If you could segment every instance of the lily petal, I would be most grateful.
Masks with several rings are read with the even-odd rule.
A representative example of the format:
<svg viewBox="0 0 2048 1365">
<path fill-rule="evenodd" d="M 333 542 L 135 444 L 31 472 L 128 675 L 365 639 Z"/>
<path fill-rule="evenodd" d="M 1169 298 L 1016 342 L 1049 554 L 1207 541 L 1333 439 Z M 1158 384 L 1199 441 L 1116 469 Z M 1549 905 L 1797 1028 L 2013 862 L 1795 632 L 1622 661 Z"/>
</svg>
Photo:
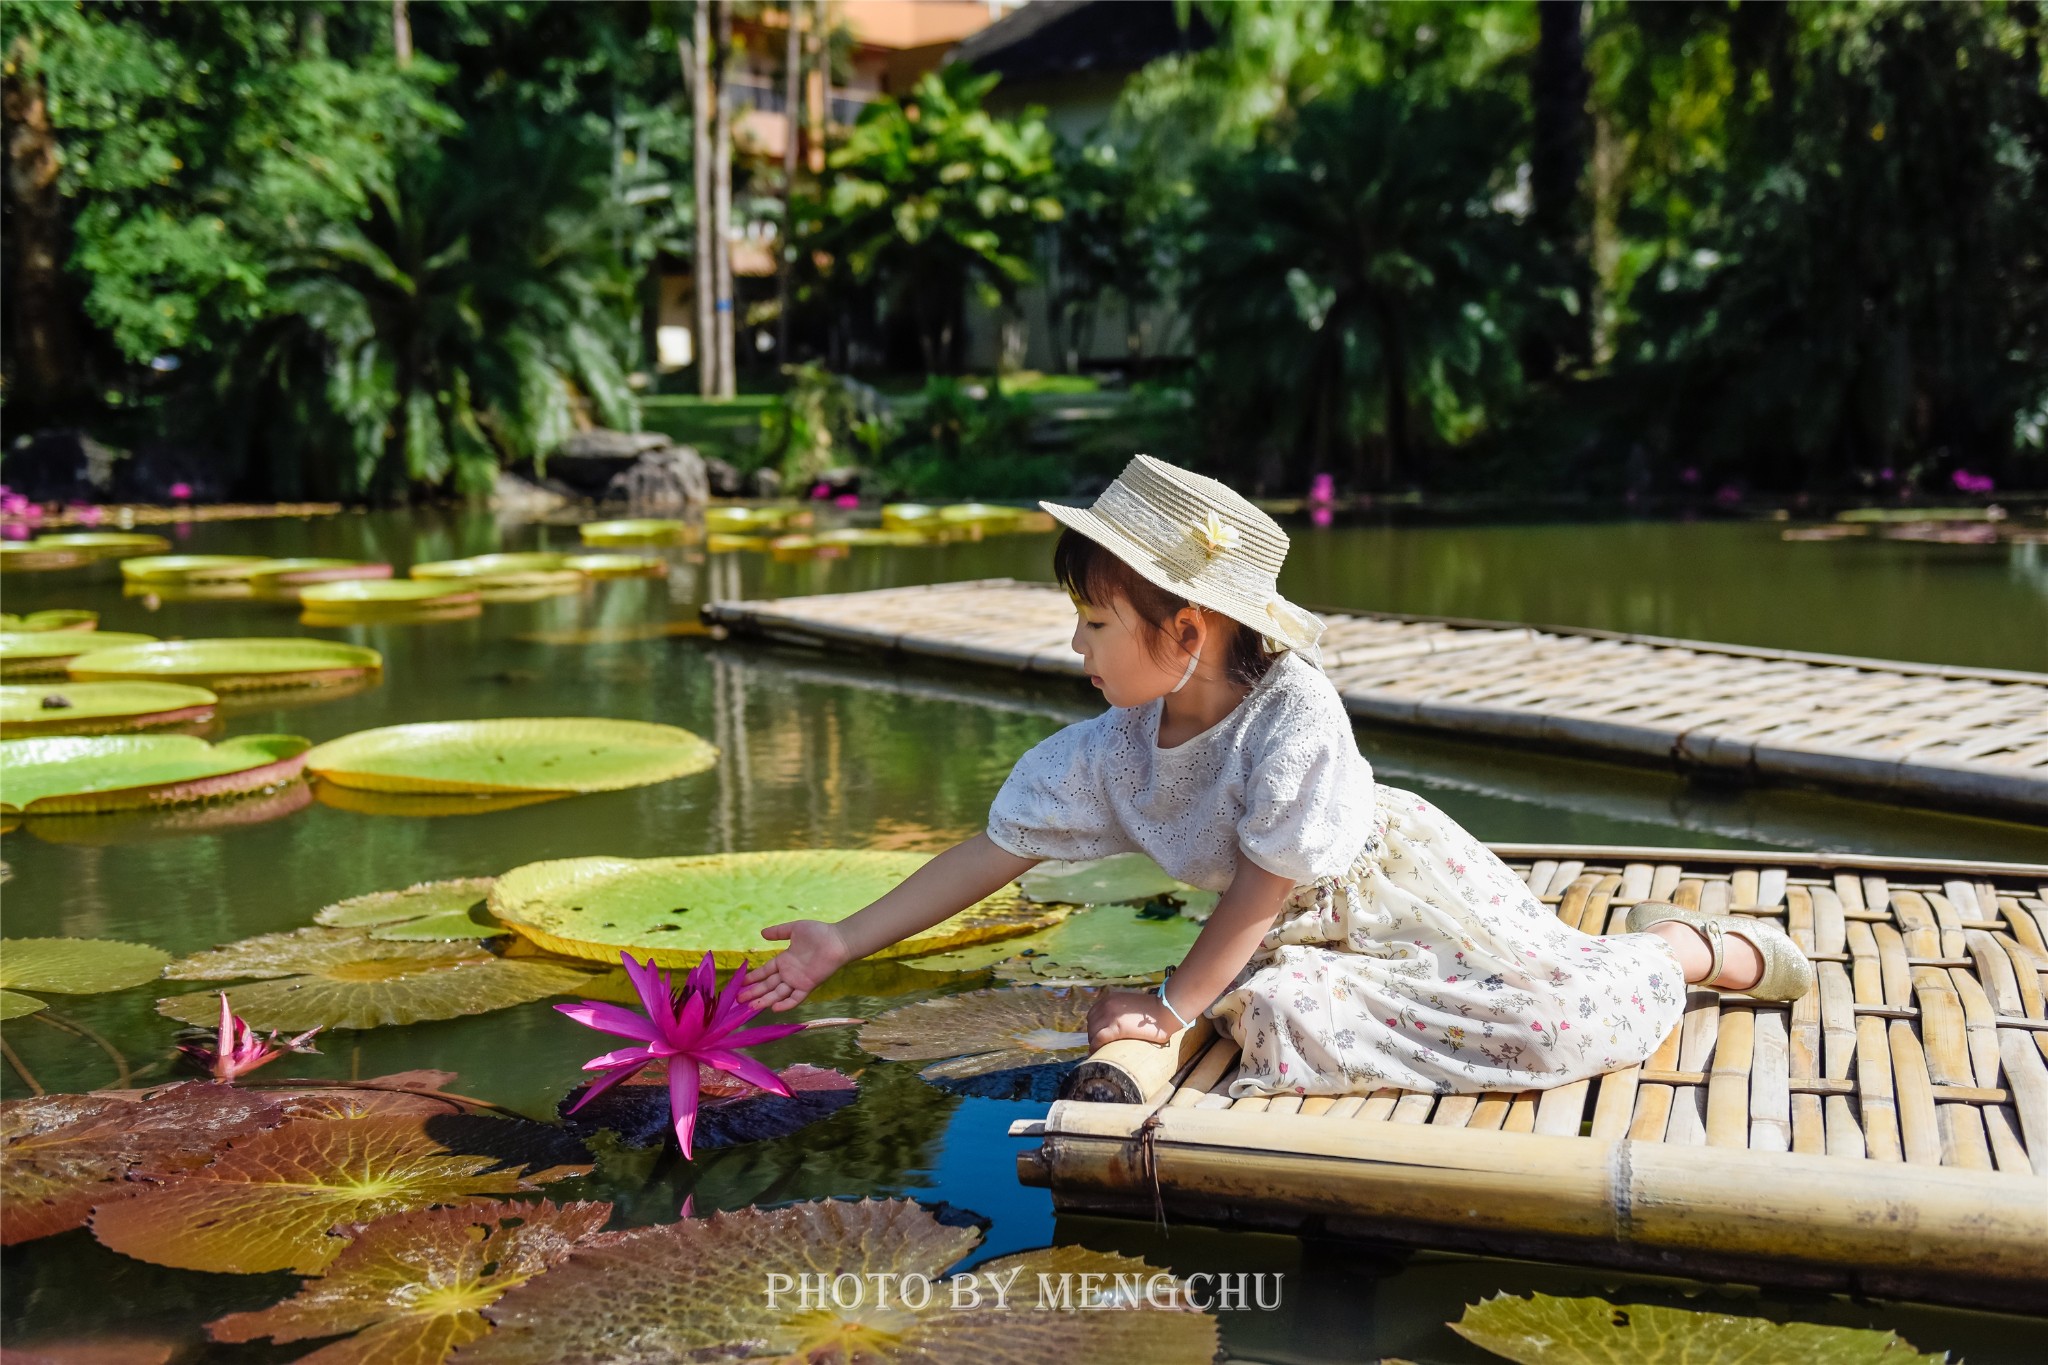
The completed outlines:
<svg viewBox="0 0 2048 1365">
<path fill-rule="evenodd" d="M 720 1046 L 728 1048 L 758 1045 L 805 1031 L 805 1024 L 772 1024 L 739 1029 L 727 1033 L 718 1040 Z"/>
<path fill-rule="evenodd" d="M 661 1036 L 661 1029 L 657 1024 L 625 1007 L 604 1002 L 584 1001 L 574 1004 L 557 1004 L 554 1008 L 580 1023 L 593 1028 L 620 1036 L 650 1042 Z"/>
<path fill-rule="evenodd" d="M 664 1054 L 655 1050 L 651 1045 L 616 1050 L 592 1059 L 584 1064 L 583 1070 L 596 1070 L 625 1065 L 642 1065 L 660 1059 Z"/>
<path fill-rule="evenodd" d="M 645 964 L 638 962 L 628 954 L 621 953 L 623 968 L 634 987 L 649 1018 L 660 1022 L 672 1016 L 673 1007 L 673 992 L 667 977 L 655 964 L 651 957 Z"/>
<path fill-rule="evenodd" d="M 670 1096 L 676 1134 L 685 1160 L 692 1159 L 692 1143 L 697 1116 L 700 1088 L 697 1064 L 694 1059 L 678 1057 L 671 1062 L 669 1074 Z"/>
<path fill-rule="evenodd" d="M 755 1059 L 732 1051 L 716 1050 L 699 1054 L 699 1058 L 707 1064 L 767 1091 L 787 1097 L 791 1093 L 787 1085 L 774 1071 Z"/>
<path fill-rule="evenodd" d="M 590 1083 L 581 1098 L 565 1112 L 571 1114 L 578 1111 L 598 1095 L 613 1087 L 639 1071 L 651 1057 L 634 1064 L 620 1067 L 609 1074 Z"/>
</svg>

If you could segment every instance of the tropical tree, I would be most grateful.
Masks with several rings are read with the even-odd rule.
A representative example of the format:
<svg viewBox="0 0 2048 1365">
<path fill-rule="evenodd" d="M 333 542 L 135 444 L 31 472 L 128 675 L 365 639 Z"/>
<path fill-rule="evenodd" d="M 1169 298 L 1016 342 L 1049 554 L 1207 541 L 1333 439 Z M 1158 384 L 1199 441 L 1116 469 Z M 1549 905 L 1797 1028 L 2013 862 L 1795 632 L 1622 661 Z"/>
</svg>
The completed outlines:
<svg viewBox="0 0 2048 1365">
<path fill-rule="evenodd" d="M 928 371 L 955 372 L 961 363 L 961 309 L 970 290 L 991 308 L 1013 303 L 1017 288 L 1035 278 L 1031 255 L 1041 226 L 1058 220 L 1063 210 L 1055 193 L 1053 135 L 1036 109 L 1014 119 L 997 118 L 981 106 L 997 77 L 975 76 L 958 65 L 927 75 L 902 99 L 884 98 L 869 105 L 829 161 L 832 178 L 825 198 L 798 205 L 803 254 L 823 253 L 829 260 L 823 288 L 869 293 L 911 317 Z"/>
<path fill-rule="evenodd" d="M 1308 105 L 1246 155 L 1215 155 L 1195 175 L 1199 206 L 1185 263 L 1184 293 L 1204 363 L 1202 391 L 1227 431 L 1274 446 L 1294 483 L 1313 471 L 1345 469 L 1362 485 L 1383 487 L 1421 472 L 1416 458 L 1424 439 L 1458 442 L 1483 429 L 1519 379 L 1514 340 L 1544 278 L 1536 241 L 1494 202 L 1511 176 L 1508 155 L 1521 131 L 1518 107 L 1504 96 L 1472 93 L 1419 102 L 1393 86 L 1362 86 Z"/>
</svg>

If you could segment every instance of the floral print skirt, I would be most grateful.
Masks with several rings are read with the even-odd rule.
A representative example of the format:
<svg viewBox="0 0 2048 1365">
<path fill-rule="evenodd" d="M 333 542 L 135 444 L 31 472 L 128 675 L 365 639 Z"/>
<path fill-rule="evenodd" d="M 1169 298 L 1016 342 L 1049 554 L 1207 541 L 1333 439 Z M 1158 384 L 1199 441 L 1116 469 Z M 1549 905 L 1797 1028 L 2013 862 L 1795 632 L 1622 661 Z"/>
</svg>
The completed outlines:
<svg viewBox="0 0 2048 1365">
<path fill-rule="evenodd" d="M 1230 1096 L 1357 1094 L 1384 1087 L 1448 1093 L 1546 1089 L 1644 1061 L 1682 1019 L 1686 990 L 1678 959 L 1662 938 L 1652 934 L 1592 935 L 1566 925 L 1490 850 L 1426 799 L 1383 783 L 1376 787 L 1375 833 L 1348 873 L 1296 887 L 1251 959 L 1226 991 L 1204 1011 L 1243 1053 Z"/>
</svg>

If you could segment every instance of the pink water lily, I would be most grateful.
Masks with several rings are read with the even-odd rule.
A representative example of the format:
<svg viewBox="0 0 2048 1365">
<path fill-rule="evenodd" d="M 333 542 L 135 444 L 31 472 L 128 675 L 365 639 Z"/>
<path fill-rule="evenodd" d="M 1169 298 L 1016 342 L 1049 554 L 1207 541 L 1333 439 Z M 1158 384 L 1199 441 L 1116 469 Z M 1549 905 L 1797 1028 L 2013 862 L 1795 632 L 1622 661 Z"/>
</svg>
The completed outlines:
<svg viewBox="0 0 2048 1365">
<path fill-rule="evenodd" d="M 699 1064 L 708 1065 L 780 1096 L 790 1096 L 790 1089 L 769 1067 L 738 1052 L 737 1048 L 770 1042 L 805 1030 L 805 1023 L 741 1027 L 761 1011 L 740 1003 L 737 992 L 746 972 L 735 968 L 719 995 L 715 961 L 707 952 L 691 971 L 680 994 L 676 991 L 667 972 L 622 953 L 621 961 L 646 1011 L 644 1015 L 623 1006 L 593 1001 L 555 1005 L 556 1009 L 588 1027 L 638 1041 L 638 1045 L 610 1052 L 585 1063 L 584 1070 L 604 1072 L 569 1110 L 571 1114 L 652 1062 L 666 1060 L 674 1127 L 685 1159 L 690 1159 L 699 1101 Z"/>
<path fill-rule="evenodd" d="M 259 1038 L 245 1021 L 232 1013 L 226 992 L 220 992 L 221 1016 L 215 1043 L 210 1046 L 202 1040 L 178 1044 L 180 1053 L 218 1080 L 228 1081 L 266 1064 L 287 1052 L 318 1054 L 307 1041 L 320 1031 L 319 1026 L 288 1040 L 280 1040 L 274 1029 L 267 1039 Z"/>
</svg>

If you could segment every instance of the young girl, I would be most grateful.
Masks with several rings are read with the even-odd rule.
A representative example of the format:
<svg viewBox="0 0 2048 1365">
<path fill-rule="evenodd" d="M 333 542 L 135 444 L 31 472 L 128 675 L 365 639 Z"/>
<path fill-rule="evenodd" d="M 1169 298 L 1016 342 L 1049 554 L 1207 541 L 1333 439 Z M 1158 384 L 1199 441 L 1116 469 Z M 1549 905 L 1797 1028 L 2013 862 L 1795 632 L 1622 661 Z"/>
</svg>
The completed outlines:
<svg viewBox="0 0 2048 1365">
<path fill-rule="evenodd" d="M 1686 983 L 1701 982 L 1770 999 L 1797 999 L 1812 983 L 1811 965 L 1776 925 L 1743 916 L 1708 916 L 1663 903 L 1638 903 L 1623 935 L 1594 935 L 1567 926 L 1493 853 L 1424 798 L 1374 781 L 1335 687 L 1316 663 L 1321 620 L 1281 598 L 1274 586 L 1289 543 L 1275 521 L 1221 484 L 1140 454 L 1088 510 L 1041 503 L 1065 525 L 1053 562 L 1079 613 L 1072 644 L 1110 709 L 1047 738 L 1020 759 L 994 801 L 987 830 L 938 856 L 874 903 L 838 923 L 799 919 L 761 931 L 789 948 L 748 974 L 740 999 L 782 1011 L 799 1002 L 839 967 L 950 917 L 1046 859 L 1078 860 L 1140 850 L 1182 881 L 1223 894 L 1186 958 L 1157 991 L 1104 990 L 1087 1017 L 1091 1048 L 1124 1037 L 1164 1043 L 1205 1013 L 1243 1052 L 1231 1096 L 1341 1094 L 1390 1087 L 1446 1093 L 1548 1088 L 1644 1061 L 1682 1018 Z"/>
</svg>

